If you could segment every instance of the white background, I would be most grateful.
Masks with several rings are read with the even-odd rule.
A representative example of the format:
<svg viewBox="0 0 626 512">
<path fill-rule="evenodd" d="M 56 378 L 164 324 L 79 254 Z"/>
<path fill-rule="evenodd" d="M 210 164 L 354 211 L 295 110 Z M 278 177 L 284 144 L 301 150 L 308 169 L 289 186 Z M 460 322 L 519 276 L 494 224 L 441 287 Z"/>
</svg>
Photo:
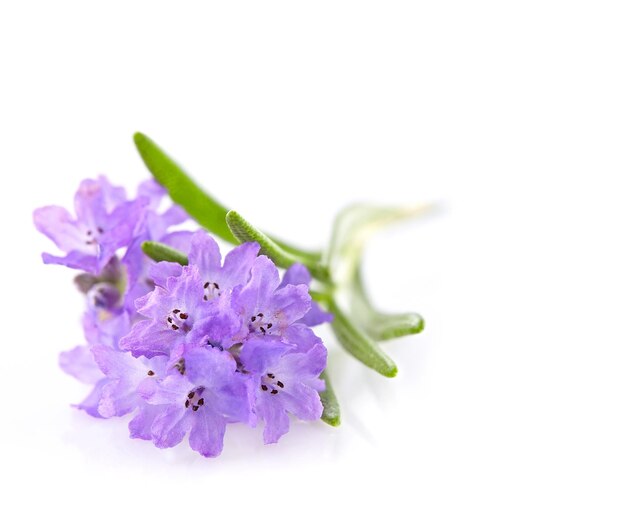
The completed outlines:
<svg viewBox="0 0 626 512">
<path fill-rule="evenodd" d="M 0 151 L 2 252 L 2 350 L 0 354 L 0 505 L 3 510 L 337 510 L 622 510 L 626 507 L 625 234 L 626 37 L 624 3 L 599 1 L 449 2 L 340 1 L 160 2 L 0 2 Z M 260 431 L 231 427 L 222 457 L 206 461 L 185 445 L 164 452 L 128 437 L 124 420 L 96 421 L 69 407 L 88 391 L 57 368 L 57 353 L 81 342 L 81 298 L 74 290 L 69 269 L 42 266 L 39 253 L 52 247 L 31 225 L 31 209 L 46 204 L 69 205 L 78 181 L 104 172 L 115 182 L 132 187 L 147 176 L 130 139 L 137 129 L 153 137 L 220 199 L 260 225 L 311 248 L 325 243 L 334 213 L 355 199 L 386 203 L 439 202 L 439 216 L 399 226 L 373 240 L 367 251 L 367 279 L 380 308 L 421 311 L 428 325 L 422 334 L 385 345 L 401 371 L 388 381 L 346 356 L 323 330 L 331 351 L 330 369 L 343 410 L 342 427 L 299 423 L 277 446 L 262 446 Z"/>
</svg>

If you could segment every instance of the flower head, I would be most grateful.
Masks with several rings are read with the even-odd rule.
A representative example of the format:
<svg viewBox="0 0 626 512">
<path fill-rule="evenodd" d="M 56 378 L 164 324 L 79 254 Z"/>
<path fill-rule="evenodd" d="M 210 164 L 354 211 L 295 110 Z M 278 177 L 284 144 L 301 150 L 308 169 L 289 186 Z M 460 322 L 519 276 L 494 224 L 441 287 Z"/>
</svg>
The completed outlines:
<svg viewBox="0 0 626 512">
<path fill-rule="evenodd" d="M 321 418 L 322 406 L 318 391 L 324 391 L 324 382 L 318 377 L 326 365 L 327 352 L 318 337 L 306 351 L 300 351 L 297 346 L 291 345 L 280 340 L 255 337 L 243 346 L 240 357 L 245 371 L 249 372 L 254 393 L 254 409 L 258 417 L 266 422 L 263 434 L 265 443 L 274 443 L 289 430 L 289 412 L 303 420 L 315 420 Z"/>
<path fill-rule="evenodd" d="M 103 417 L 122 416 L 138 408 L 142 408 L 146 405 L 137 392 L 139 387 L 144 381 L 156 380 L 165 376 L 168 358 L 163 356 L 150 359 L 142 357 L 136 358 L 127 352 L 122 352 L 103 345 L 98 345 L 91 348 L 95 362 L 106 377 L 105 382 L 102 386 L 97 412 Z"/>
<path fill-rule="evenodd" d="M 126 200 L 126 194 L 122 188 L 112 186 L 105 177 L 101 176 L 96 180 L 89 179 L 82 181 L 75 195 L 75 218 L 64 208 L 57 206 L 49 206 L 37 209 L 34 213 L 34 222 L 38 230 L 50 238 L 65 255 L 55 256 L 47 253 L 43 254 L 44 263 L 60 264 L 94 274 L 99 274 L 115 254 L 117 250 L 130 244 L 136 234 L 136 230 L 142 219 L 147 201 L 144 197 L 131 201 Z"/>
<path fill-rule="evenodd" d="M 150 275 L 151 268 L 156 265 L 143 253 L 142 246 L 143 241 L 151 240 L 164 243 L 185 253 L 189 251 L 192 232 L 188 231 L 170 231 L 171 227 L 180 224 L 190 219 L 183 209 L 176 205 L 171 206 L 162 212 L 159 211 L 166 190 L 153 180 L 147 180 L 140 185 L 138 191 L 138 197 L 143 199 L 147 205 L 144 217 L 137 234 L 123 256 L 122 263 L 126 270 L 126 292 L 124 298 L 124 306 L 130 312 L 134 312 L 134 301 L 154 289 L 154 283 Z"/>
<path fill-rule="evenodd" d="M 129 334 L 122 338 L 119 346 L 124 350 L 130 350 L 135 357 L 142 355 L 149 357 L 157 355 L 168 355 L 178 345 L 185 342 L 194 327 L 195 323 L 209 313 L 208 305 L 203 300 L 204 288 L 196 267 L 188 266 L 182 269 L 181 275 L 168 278 L 164 287 L 156 287 L 152 292 L 136 301 L 137 311 L 140 315 L 148 318 L 134 324 Z"/>
<path fill-rule="evenodd" d="M 236 361 L 231 354 L 211 347 L 198 347 L 180 346 L 175 357 L 176 363 L 168 375 L 160 381 L 147 381 L 141 390 L 142 395 L 149 404 L 166 407 L 153 419 L 150 428 L 154 444 L 162 448 L 171 447 L 181 442 L 185 435 L 189 432 L 189 443 L 192 449 L 207 457 L 217 456 L 222 450 L 225 430 L 227 422 L 249 422 L 251 414 L 248 391 L 245 377 L 237 371 Z"/>
<path fill-rule="evenodd" d="M 310 299 L 308 288 L 311 277 L 303 265 L 293 265 L 281 280 L 275 264 L 265 256 L 258 256 L 259 244 L 245 242 L 222 257 L 216 241 L 205 232 L 169 232 L 170 227 L 187 219 L 186 214 L 176 206 L 157 214 L 164 189 L 152 182 L 143 183 L 136 201 L 127 201 L 123 190 L 111 186 L 104 178 L 83 181 L 77 194 L 76 219 L 58 207 L 42 208 L 35 213 L 36 226 L 68 253 L 63 257 L 44 255 L 44 260 L 84 270 L 74 281 L 87 298 L 83 326 L 87 343 L 61 354 L 59 361 L 62 369 L 93 388 L 77 407 L 97 418 L 107 418 L 135 413 L 129 423 L 130 437 L 151 440 L 160 449 L 177 445 L 188 434 L 191 448 L 211 458 L 221 453 L 226 424 L 240 421 L 255 427 L 258 419 L 264 422 L 264 442 L 273 443 L 289 430 L 289 413 L 303 420 L 319 419 L 322 409 L 319 393 L 325 386 L 319 376 L 326 363 L 326 349 L 310 327 L 330 318 Z M 166 262 L 154 263 L 143 254 L 140 246 L 144 240 L 160 240 L 189 255 L 187 266 Z M 125 246 L 126 253 L 118 255 L 116 251 Z"/>
<path fill-rule="evenodd" d="M 242 342 L 259 335 L 282 335 L 290 325 L 299 321 L 311 309 L 311 300 L 308 290 L 308 286 L 304 284 L 286 284 L 280 285 L 279 273 L 274 263 L 265 256 L 261 256 L 256 259 L 251 269 L 251 276 L 248 282 L 236 295 L 235 301 L 243 318 L 243 324 L 242 329 L 238 335 L 238 340 Z"/>
<path fill-rule="evenodd" d="M 287 269 L 284 275 L 279 288 L 282 288 L 288 285 L 304 285 L 309 286 L 311 281 L 311 275 L 307 268 L 302 263 L 295 263 Z M 298 321 L 310 327 L 333 321 L 333 315 L 327 312 L 323 311 L 315 301 L 311 301 L 311 307 L 307 313 Z"/>
<path fill-rule="evenodd" d="M 249 281 L 251 269 L 257 258 L 260 246 L 256 243 L 245 243 L 232 249 L 225 257 L 223 263 L 219 247 L 214 239 L 205 230 L 199 230 L 191 237 L 188 255 L 189 265 L 196 267 L 203 282 L 203 300 L 210 301 L 235 288 L 244 285 Z M 151 275 L 157 285 L 164 286 L 167 278 L 180 275 L 183 267 L 177 263 L 165 262 L 160 262 L 153 267 Z"/>
</svg>

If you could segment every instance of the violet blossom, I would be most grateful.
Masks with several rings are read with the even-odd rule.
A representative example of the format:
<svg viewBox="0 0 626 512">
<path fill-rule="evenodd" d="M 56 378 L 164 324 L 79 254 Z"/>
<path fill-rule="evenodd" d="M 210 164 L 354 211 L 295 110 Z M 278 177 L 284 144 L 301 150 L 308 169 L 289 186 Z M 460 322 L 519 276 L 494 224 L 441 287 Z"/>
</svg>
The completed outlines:
<svg viewBox="0 0 626 512">
<path fill-rule="evenodd" d="M 308 289 L 311 277 L 304 265 L 296 264 L 286 271 L 282 281 L 276 266 L 267 256 L 260 256 L 258 243 L 242 243 L 222 257 L 216 241 L 204 231 L 170 231 L 188 217 L 177 205 L 158 213 L 164 190 L 152 180 L 141 185 L 136 199 L 128 201 L 122 188 L 112 186 L 105 178 L 83 181 L 75 198 L 76 218 L 60 207 L 47 207 L 35 211 L 35 225 L 66 253 L 63 257 L 44 254 L 44 261 L 82 270 L 75 282 L 86 297 L 83 327 L 86 343 L 60 354 L 59 363 L 64 371 L 93 388 L 77 407 L 98 419 L 134 414 L 129 423 L 130 437 L 150 440 L 159 448 L 175 446 L 188 434 L 191 448 L 210 458 L 221 453 L 227 423 L 264 424 L 263 439 L 272 444 L 289 430 L 290 414 L 304 421 L 320 419 L 322 406 L 319 394 L 325 387 L 320 375 L 326 364 L 326 348 L 310 327 L 333 318 L 312 301 Z M 145 256 L 140 245 L 146 240 L 162 241 L 188 255 L 188 265 L 166 262 L 154 263 Z"/>
<path fill-rule="evenodd" d="M 57 264 L 86 271 L 92 274 L 99 274 L 115 254 L 117 250 L 130 244 L 142 219 L 147 199 L 141 198 L 131 201 L 127 201 L 125 191 L 120 187 L 113 187 L 103 175 L 96 180 L 89 179 L 82 181 L 74 199 L 75 218 L 64 208 L 57 206 L 49 206 L 37 209 L 34 213 L 34 222 L 38 230 L 50 238 L 65 255 L 59 256 L 43 253 L 43 262 Z"/>
</svg>

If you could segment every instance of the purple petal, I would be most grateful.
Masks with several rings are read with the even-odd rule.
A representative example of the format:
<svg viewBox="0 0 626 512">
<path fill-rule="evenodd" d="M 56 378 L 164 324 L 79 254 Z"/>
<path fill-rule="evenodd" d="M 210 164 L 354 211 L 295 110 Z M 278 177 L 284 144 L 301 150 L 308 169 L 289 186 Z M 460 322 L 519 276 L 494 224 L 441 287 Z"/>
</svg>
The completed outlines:
<svg viewBox="0 0 626 512">
<path fill-rule="evenodd" d="M 250 280 L 244 287 L 239 295 L 239 299 L 241 303 L 247 311 L 257 311 L 259 307 L 265 305 L 270 299 L 272 295 L 279 285 L 279 276 L 278 271 L 275 265 L 270 259 L 265 256 L 259 256 L 252 267 Z"/>
<path fill-rule="evenodd" d="M 91 352 L 87 346 L 78 346 L 73 349 L 63 352 L 59 356 L 59 364 L 63 371 L 74 377 L 85 384 L 95 384 L 104 377 L 102 372 L 97 365 Z"/>
<path fill-rule="evenodd" d="M 191 240 L 191 248 L 189 252 L 189 262 L 197 266 L 202 276 L 209 276 L 217 274 L 221 268 L 221 256 L 219 247 L 214 239 L 203 230 L 199 230 L 193 236 Z"/>
<path fill-rule="evenodd" d="M 147 179 L 138 185 L 137 196 L 145 197 L 149 199 L 149 208 L 154 211 L 158 208 L 161 201 L 167 193 L 166 189 L 159 184 L 155 179 Z"/>
<path fill-rule="evenodd" d="M 77 249 L 84 250 L 85 246 L 85 239 L 84 234 L 79 229 L 76 222 L 68 211 L 64 208 L 57 206 L 48 206 L 42 208 L 36 209 L 33 214 L 33 220 L 35 225 L 38 230 L 52 240 L 62 251 L 69 252 Z"/>
<path fill-rule="evenodd" d="M 175 231 L 167 234 L 158 241 L 173 248 L 187 255 L 191 249 L 191 240 L 195 232 L 186 230 L 184 231 Z"/>
<path fill-rule="evenodd" d="M 153 379 L 147 379 L 142 382 L 138 389 L 139 395 L 151 405 L 176 405 L 182 408 L 187 394 L 194 386 L 187 378 L 179 374 L 175 373 L 165 377 L 161 382 Z"/>
<path fill-rule="evenodd" d="M 248 242 L 240 245 L 231 250 L 225 257 L 222 273 L 227 282 L 223 284 L 228 288 L 233 288 L 238 285 L 243 285 L 247 283 L 250 277 L 252 267 L 256 260 L 260 247 L 258 243 L 254 242 Z"/>
<path fill-rule="evenodd" d="M 282 288 L 289 284 L 296 285 L 303 284 L 308 286 L 311 281 L 311 276 L 307 268 L 302 263 L 296 263 L 287 269 L 284 275 L 279 288 Z M 311 309 L 300 319 L 300 323 L 310 326 L 316 326 L 333 320 L 333 315 L 321 309 L 319 305 L 314 301 L 311 301 Z"/>
<path fill-rule="evenodd" d="M 84 333 L 87 340 L 90 345 L 95 345 L 100 344 L 116 348 L 121 337 L 129 332 L 130 328 L 130 319 L 127 313 L 123 311 L 119 312 L 110 312 L 93 309 L 89 309 L 83 316 L 82 320 Z"/>
<path fill-rule="evenodd" d="M 257 413 L 265 422 L 263 436 L 265 444 L 276 443 L 283 435 L 289 431 L 289 418 L 279 401 L 272 400 L 272 395 L 259 400 L 257 404 Z"/>
<path fill-rule="evenodd" d="M 197 267 L 193 266 L 184 267 L 180 277 L 172 277 L 168 279 L 166 285 L 172 304 L 178 304 L 182 307 L 189 313 L 194 312 L 200 306 L 204 306 L 202 299 L 203 295 L 203 285 Z M 141 314 L 145 314 L 142 310 Z"/>
<path fill-rule="evenodd" d="M 89 394 L 81 403 L 73 405 L 76 408 L 84 411 L 91 416 L 99 418 L 103 418 L 98 411 L 98 406 L 102 394 L 102 390 L 105 385 L 109 382 L 105 377 L 96 383 L 94 387 Z"/>
<path fill-rule="evenodd" d="M 299 263 L 293 263 L 286 271 L 281 282 L 280 287 L 281 288 L 289 284 L 295 285 L 304 284 L 308 286 L 311 281 L 311 277 L 310 273 L 307 268 L 303 264 Z"/>
<path fill-rule="evenodd" d="M 97 180 L 89 179 L 84 180 L 80 183 L 79 188 L 74 197 L 74 204 L 77 218 L 89 225 L 95 227 L 104 223 L 108 213 L 112 211 L 127 199 L 123 187 L 113 187 L 104 176 L 100 176 Z"/>
<path fill-rule="evenodd" d="M 271 306 L 274 310 L 281 323 L 286 326 L 302 318 L 306 312 L 311 308 L 311 299 L 306 285 L 287 285 L 279 290 L 272 296 Z"/>
<path fill-rule="evenodd" d="M 304 324 L 311 327 L 319 325 L 326 323 L 332 322 L 334 318 L 332 314 L 325 311 L 321 309 L 321 308 L 315 301 L 311 301 L 311 308 L 299 321 Z"/>
<path fill-rule="evenodd" d="M 149 260 L 142 250 L 141 245 L 144 240 L 140 238 L 136 238 L 129 246 L 121 261 L 126 269 L 127 278 L 129 288 L 136 284 L 138 280 L 140 280 L 145 273 L 145 268 Z"/>
<path fill-rule="evenodd" d="M 124 379 L 138 382 L 146 376 L 146 367 L 139 359 L 132 357 L 130 353 L 117 351 L 112 348 L 102 345 L 97 345 L 90 348 L 94 359 L 101 371 L 108 377 L 112 379 Z"/>
<path fill-rule="evenodd" d="M 235 359 L 230 353 L 211 347 L 194 347 L 185 350 L 184 355 L 186 363 L 186 374 L 191 382 L 212 388 L 219 388 L 223 386 L 233 379 L 237 366 Z"/>
<path fill-rule="evenodd" d="M 160 241 L 167 243 L 162 239 L 166 234 L 168 228 L 186 221 L 190 218 L 183 209 L 177 205 L 172 206 L 162 213 L 158 211 L 162 200 L 166 195 L 166 190 L 154 180 L 148 180 L 139 185 L 138 191 L 138 196 L 147 200 L 147 211 L 143 228 L 145 235 L 145 239 Z"/>
<path fill-rule="evenodd" d="M 281 341 L 279 337 L 255 336 L 246 341 L 243 346 L 240 353 L 240 359 L 246 371 L 258 374 L 264 374 L 268 369 L 277 365 L 281 357 L 289 352 L 293 347 Z"/>
<path fill-rule="evenodd" d="M 237 364 L 234 358 L 229 352 L 210 347 L 185 347 L 183 356 L 185 361 L 186 376 L 194 385 L 204 387 L 208 392 L 204 407 L 233 421 L 250 422 L 250 403 L 246 378 L 236 371 Z"/>
<path fill-rule="evenodd" d="M 161 218 L 164 225 L 169 226 L 177 225 L 189 220 L 189 216 L 182 207 L 177 205 L 173 205 L 161 214 Z M 191 232 L 186 232 L 190 235 L 191 235 Z"/>
<path fill-rule="evenodd" d="M 323 408 L 319 394 L 317 390 L 303 384 L 297 382 L 290 385 L 289 388 L 281 392 L 281 398 L 284 408 L 299 418 L 299 419 L 311 421 L 319 419 L 321 416 Z"/>
<path fill-rule="evenodd" d="M 100 270 L 98 258 L 95 256 L 77 251 L 72 251 L 63 257 L 52 255 L 48 253 L 42 253 L 42 259 L 45 264 L 56 264 L 83 271 L 93 274 L 98 274 Z"/>
<path fill-rule="evenodd" d="M 224 348 L 230 348 L 236 341 L 233 337 L 241 330 L 242 324 L 241 316 L 238 313 L 231 305 L 231 297 L 227 294 L 223 294 L 207 304 L 206 312 L 204 318 L 195 323 L 192 332 L 190 333 L 188 341 L 193 344 L 200 345 L 218 345 Z"/>
<path fill-rule="evenodd" d="M 190 447 L 195 451 L 206 457 L 215 457 L 220 454 L 223 448 L 223 440 L 226 426 L 226 422 L 222 416 L 216 414 L 206 407 L 201 407 L 193 416 L 194 421 L 190 431 L 189 442 Z"/>
<path fill-rule="evenodd" d="M 77 191 L 74 197 L 74 209 L 78 218 L 81 222 L 90 226 L 96 226 L 100 225 L 107 214 L 102 187 L 97 180 L 90 179 L 86 179 L 81 182 Z"/>
<path fill-rule="evenodd" d="M 295 376 L 299 381 L 310 382 L 317 386 L 315 381 L 319 380 L 318 377 L 326 366 L 327 360 L 327 352 L 326 347 L 322 344 L 316 344 L 310 350 L 305 353 L 297 352 L 292 352 L 285 355 L 280 359 L 277 365 L 273 368 L 276 373 L 284 373 L 288 375 Z"/>
<path fill-rule="evenodd" d="M 147 201 L 145 198 L 139 198 L 135 200 L 126 202 L 120 205 L 104 219 L 101 222 L 104 228 L 104 232 L 99 239 L 102 252 L 110 246 L 116 249 L 124 246 L 128 246 L 139 233 L 141 226 L 141 222 L 145 216 Z"/>
<path fill-rule="evenodd" d="M 104 175 L 100 175 L 97 179 L 98 184 L 101 187 L 104 204 L 106 211 L 111 211 L 120 204 L 126 201 L 127 196 L 124 187 L 118 186 L 113 186 Z"/>
<path fill-rule="evenodd" d="M 115 416 L 123 416 L 136 408 L 140 400 L 134 388 L 130 386 L 125 380 L 115 380 L 107 383 L 103 386 L 100 400 L 98 404 L 98 412 L 103 418 L 107 418 Z"/>
<path fill-rule="evenodd" d="M 296 352 L 307 352 L 316 345 L 322 344 L 322 340 L 318 337 L 312 329 L 303 323 L 294 323 L 284 330 L 282 337 L 283 341 L 293 346 Z"/>
<path fill-rule="evenodd" d="M 152 438 L 155 445 L 160 448 L 167 448 L 179 444 L 190 429 L 192 425 L 192 420 L 186 412 L 188 411 L 177 404 L 168 406 L 164 411 L 157 415 L 152 425 L 151 430 Z"/>
<path fill-rule="evenodd" d="M 178 263 L 173 262 L 161 261 L 150 266 L 149 272 L 149 276 L 154 282 L 156 286 L 165 287 L 169 277 L 179 277 L 182 273 L 182 266 Z"/>
<path fill-rule="evenodd" d="M 131 438 L 137 438 L 147 440 L 151 440 L 152 438 L 151 429 L 155 419 L 160 414 L 165 410 L 165 406 L 158 406 L 144 405 L 139 408 L 138 412 L 128 425 Z"/>
<path fill-rule="evenodd" d="M 119 346 L 121 350 L 130 351 L 134 357 L 145 356 L 149 358 L 160 355 L 166 355 L 185 337 L 152 320 L 143 320 L 133 325 L 131 331 L 119 341 Z"/>
</svg>

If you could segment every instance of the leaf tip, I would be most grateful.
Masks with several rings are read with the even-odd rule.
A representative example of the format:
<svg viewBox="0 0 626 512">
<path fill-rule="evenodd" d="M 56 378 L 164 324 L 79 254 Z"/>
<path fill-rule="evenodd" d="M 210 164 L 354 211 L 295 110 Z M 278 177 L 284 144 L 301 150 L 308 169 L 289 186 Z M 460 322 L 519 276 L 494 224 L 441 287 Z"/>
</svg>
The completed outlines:
<svg viewBox="0 0 626 512">
<path fill-rule="evenodd" d="M 157 247 L 154 242 L 155 241 L 148 240 L 141 242 L 141 248 L 143 253 L 147 256 L 153 259 L 155 258 L 155 250 Z"/>
<path fill-rule="evenodd" d="M 333 427 L 339 427 L 341 423 L 340 416 L 338 415 L 333 415 L 325 416 L 323 415 L 321 419 L 327 424 Z"/>
<path fill-rule="evenodd" d="M 398 370 L 397 366 L 394 364 L 380 372 L 383 376 L 390 378 L 393 378 L 397 376 Z"/>
<path fill-rule="evenodd" d="M 406 328 L 406 332 L 400 332 L 398 337 L 406 334 L 411 335 L 419 334 L 423 331 L 425 327 L 425 323 L 423 317 L 416 313 L 412 313 L 414 314 L 410 314 L 408 324 Z"/>
<path fill-rule="evenodd" d="M 141 132 L 138 131 L 133 134 L 133 140 L 135 144 L 135 145 L 139 145 L 145 141 L 149 139 L 148 138 L 147 136 Z"/>
<path fill-rule="evenodd" d="M 420 333 L 424 330 L 425 326 L 425 322 L 423 317 L 419 316 L 419 318 L 415 327 L 413 333 L 416 334 Z"/>
</svg>

